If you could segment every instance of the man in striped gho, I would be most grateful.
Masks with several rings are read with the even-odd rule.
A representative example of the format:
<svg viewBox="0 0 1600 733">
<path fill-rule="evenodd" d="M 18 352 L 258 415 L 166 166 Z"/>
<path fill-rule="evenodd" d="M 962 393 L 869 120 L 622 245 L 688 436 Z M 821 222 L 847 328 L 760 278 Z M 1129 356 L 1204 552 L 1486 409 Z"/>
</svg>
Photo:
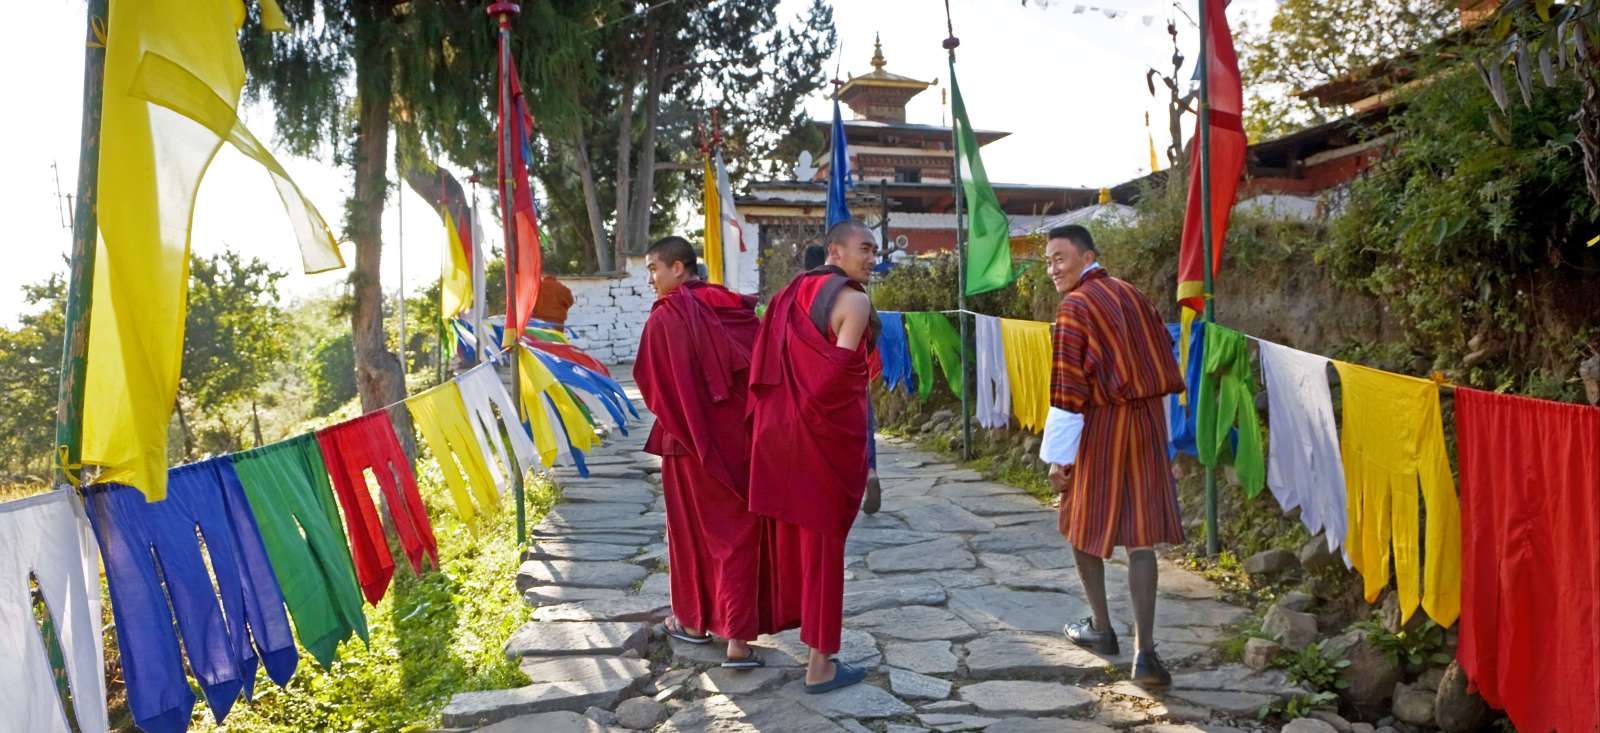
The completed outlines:
<svg viewBox="0 0 1600 733">
<path fill-rule="evenodd" d="M 1185 388 L 1167 330 L 1155 306 L 1131 284 L 1115 278 L 1099 265 L 1093 239 L 1085 228 L 1069 224 L 1049 231 L 1046 249 L 1047 269 L 1062 300 L 1052 329 L 1051 406 L 1083 414 L 1083 429 L 1073 468 L 1052 467 L 1052 479 L 1061 493 L 1059 529 L 1073 547 L 1076 565 L 1092 615 L 1063 629 L 1069 641 L 1108 657 L 1121 654 L 1107 605 L 1103 562 L 1118 545 L 1127 548 L 1129 586 L 1135 618 L 1134 682 L 1149 687 L 1165 687 L 1172 680 L 1156 654 L 1153 635 L 1158 563 L 1153 548 L 1157 543 L 1182 543 L 1183 534 L 1167 449 L 1167 425 L 1162 399 Z"/>
</svg>

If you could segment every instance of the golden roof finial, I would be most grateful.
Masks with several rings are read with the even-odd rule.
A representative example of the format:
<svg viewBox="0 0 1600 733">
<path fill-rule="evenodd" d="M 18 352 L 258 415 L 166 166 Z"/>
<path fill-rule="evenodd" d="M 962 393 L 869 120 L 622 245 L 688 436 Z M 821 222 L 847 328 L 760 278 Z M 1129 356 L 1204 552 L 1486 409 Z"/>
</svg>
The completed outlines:
<svg viewBox="0 0 1600 733">
<path fill-rule="evenodd" d="M 881 35 L 875 32 L 874 54 L 870 62 L 874 69 L 880 71 L 885 67 L 886 61 L 882 53 L 881 44 Z"/>
</svg>

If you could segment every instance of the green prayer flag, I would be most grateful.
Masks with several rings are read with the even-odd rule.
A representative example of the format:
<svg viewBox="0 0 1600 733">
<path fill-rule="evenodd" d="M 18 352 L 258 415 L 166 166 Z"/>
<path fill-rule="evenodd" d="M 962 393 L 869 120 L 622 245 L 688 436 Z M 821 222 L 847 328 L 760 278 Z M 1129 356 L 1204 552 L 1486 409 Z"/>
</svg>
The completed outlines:
<svg viewBox="0 0 1600 733">
<path fill-rule="evenodd" d="M 965 269 L 965 294 L 974 295 L 999 289 L 1009 285 L 1014 279 L 1009 236 L 1009 222 L 987 177 L 978 149 L 976 136 L 970 124 L 956 77 L 953 56 L 950 64 L 953 113 L 957 137 L 956 164 L 964 169 L 962 180 L 966 208 L 967 250 Z"/>
</svg>

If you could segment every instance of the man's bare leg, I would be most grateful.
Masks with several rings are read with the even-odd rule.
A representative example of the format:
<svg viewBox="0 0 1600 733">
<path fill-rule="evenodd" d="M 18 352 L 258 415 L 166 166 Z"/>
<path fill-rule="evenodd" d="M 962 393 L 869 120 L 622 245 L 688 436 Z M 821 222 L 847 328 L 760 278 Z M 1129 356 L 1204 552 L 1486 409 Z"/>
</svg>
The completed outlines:
<svg viewBox="0 0 1600 733">
<path fill-rule="evenodd" d="M 824 654 L 813 648 L 810 652 L 805 678 L 805 684 L 814 685 L 829 681 L 834 678 L 836 670 L 829 656 Z"/>
</svg>

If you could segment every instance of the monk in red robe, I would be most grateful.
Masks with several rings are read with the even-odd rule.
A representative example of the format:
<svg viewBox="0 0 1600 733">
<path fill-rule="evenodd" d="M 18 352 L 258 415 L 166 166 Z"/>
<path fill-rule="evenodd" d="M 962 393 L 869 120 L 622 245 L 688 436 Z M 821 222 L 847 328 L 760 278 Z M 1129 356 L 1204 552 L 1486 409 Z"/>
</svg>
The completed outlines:
<svg viewBox="0 0 1600 733">
<path fill-rule="evenodd" d="M 759 321 L 753 311 L 755 299 L 697 279 L 696 252 L 682 237 L 666 237 L 652 245 L 645 256 L 652 286 L 658 295 L 645 326 L 633 373 L 647 406 L 657 418 L 644 450 L 662 457 L 662 479 L 668 535 L 672 616 L 666 621 L 667 634 L 687 643 L 709 644 L 714 634 L 727 640 L 727 667 L 744 669 L 762 666 L 747 642 L 770 630 L 761 623 L 771 615 L 762 611 L 763 565 L 771 522 L 748 510 L 750 439 L 746 413 L 750 357 Z"/>
<path fill-rule="evenodd" d="M 1167 687 L 1172 679 L 1156 654 L 1153 636 L 1157 585 L 1157 560 L 1152 546 L 1159 543 L 1182 543 L 1183 536 L 1174 481 L 1167 452 L 1167 424 L 1163 398 L 1184 388 L 1167 329 L 1154 305 L 1131 284 L 1110 276 L 1098 263 L 1097 249 L 1088 230 L 1070 224 L 1049 231 L 1045 254 L 1049 275 L 1062 298 L 1052 330 L 1053 350 L 1051 406 L 1084 415 L 1076 462 L 1069 477 L 1060 466 L 1052 469 L 1052 478 L 1062 493 L 1059 528 L 1071 545 L 1092 616 L 1065 627 L 1065 636 L 1074 643 L 1111 657 L 1121 652 L 1107 609 L 1103 562 L 1117 545 L 1127 548 L 1129 589 L 1135 617 L 1135 650 L 1132 681 L 1148 687 Z"/>
<path fill-rule="evenodd" d="M 805 676 L 806 692 L 819 693 L 861 682 L 866 672 L 829 657 L 840 650 L 845 538 L 861 505 L 868 469 L 868 357 L 874 314 L 863 284 L 869 280 L 875 252 L 873 234 L 859 223 L 843 222 L 828 230 L 826 265 L 800 274 L 771 299 L 751 358 L 750 409 L 753 425 L 749 508 L 774 520 L 772 606 L 777 626 L 801 628 L 801 640 L 811 648 Z"/>
</svg>

